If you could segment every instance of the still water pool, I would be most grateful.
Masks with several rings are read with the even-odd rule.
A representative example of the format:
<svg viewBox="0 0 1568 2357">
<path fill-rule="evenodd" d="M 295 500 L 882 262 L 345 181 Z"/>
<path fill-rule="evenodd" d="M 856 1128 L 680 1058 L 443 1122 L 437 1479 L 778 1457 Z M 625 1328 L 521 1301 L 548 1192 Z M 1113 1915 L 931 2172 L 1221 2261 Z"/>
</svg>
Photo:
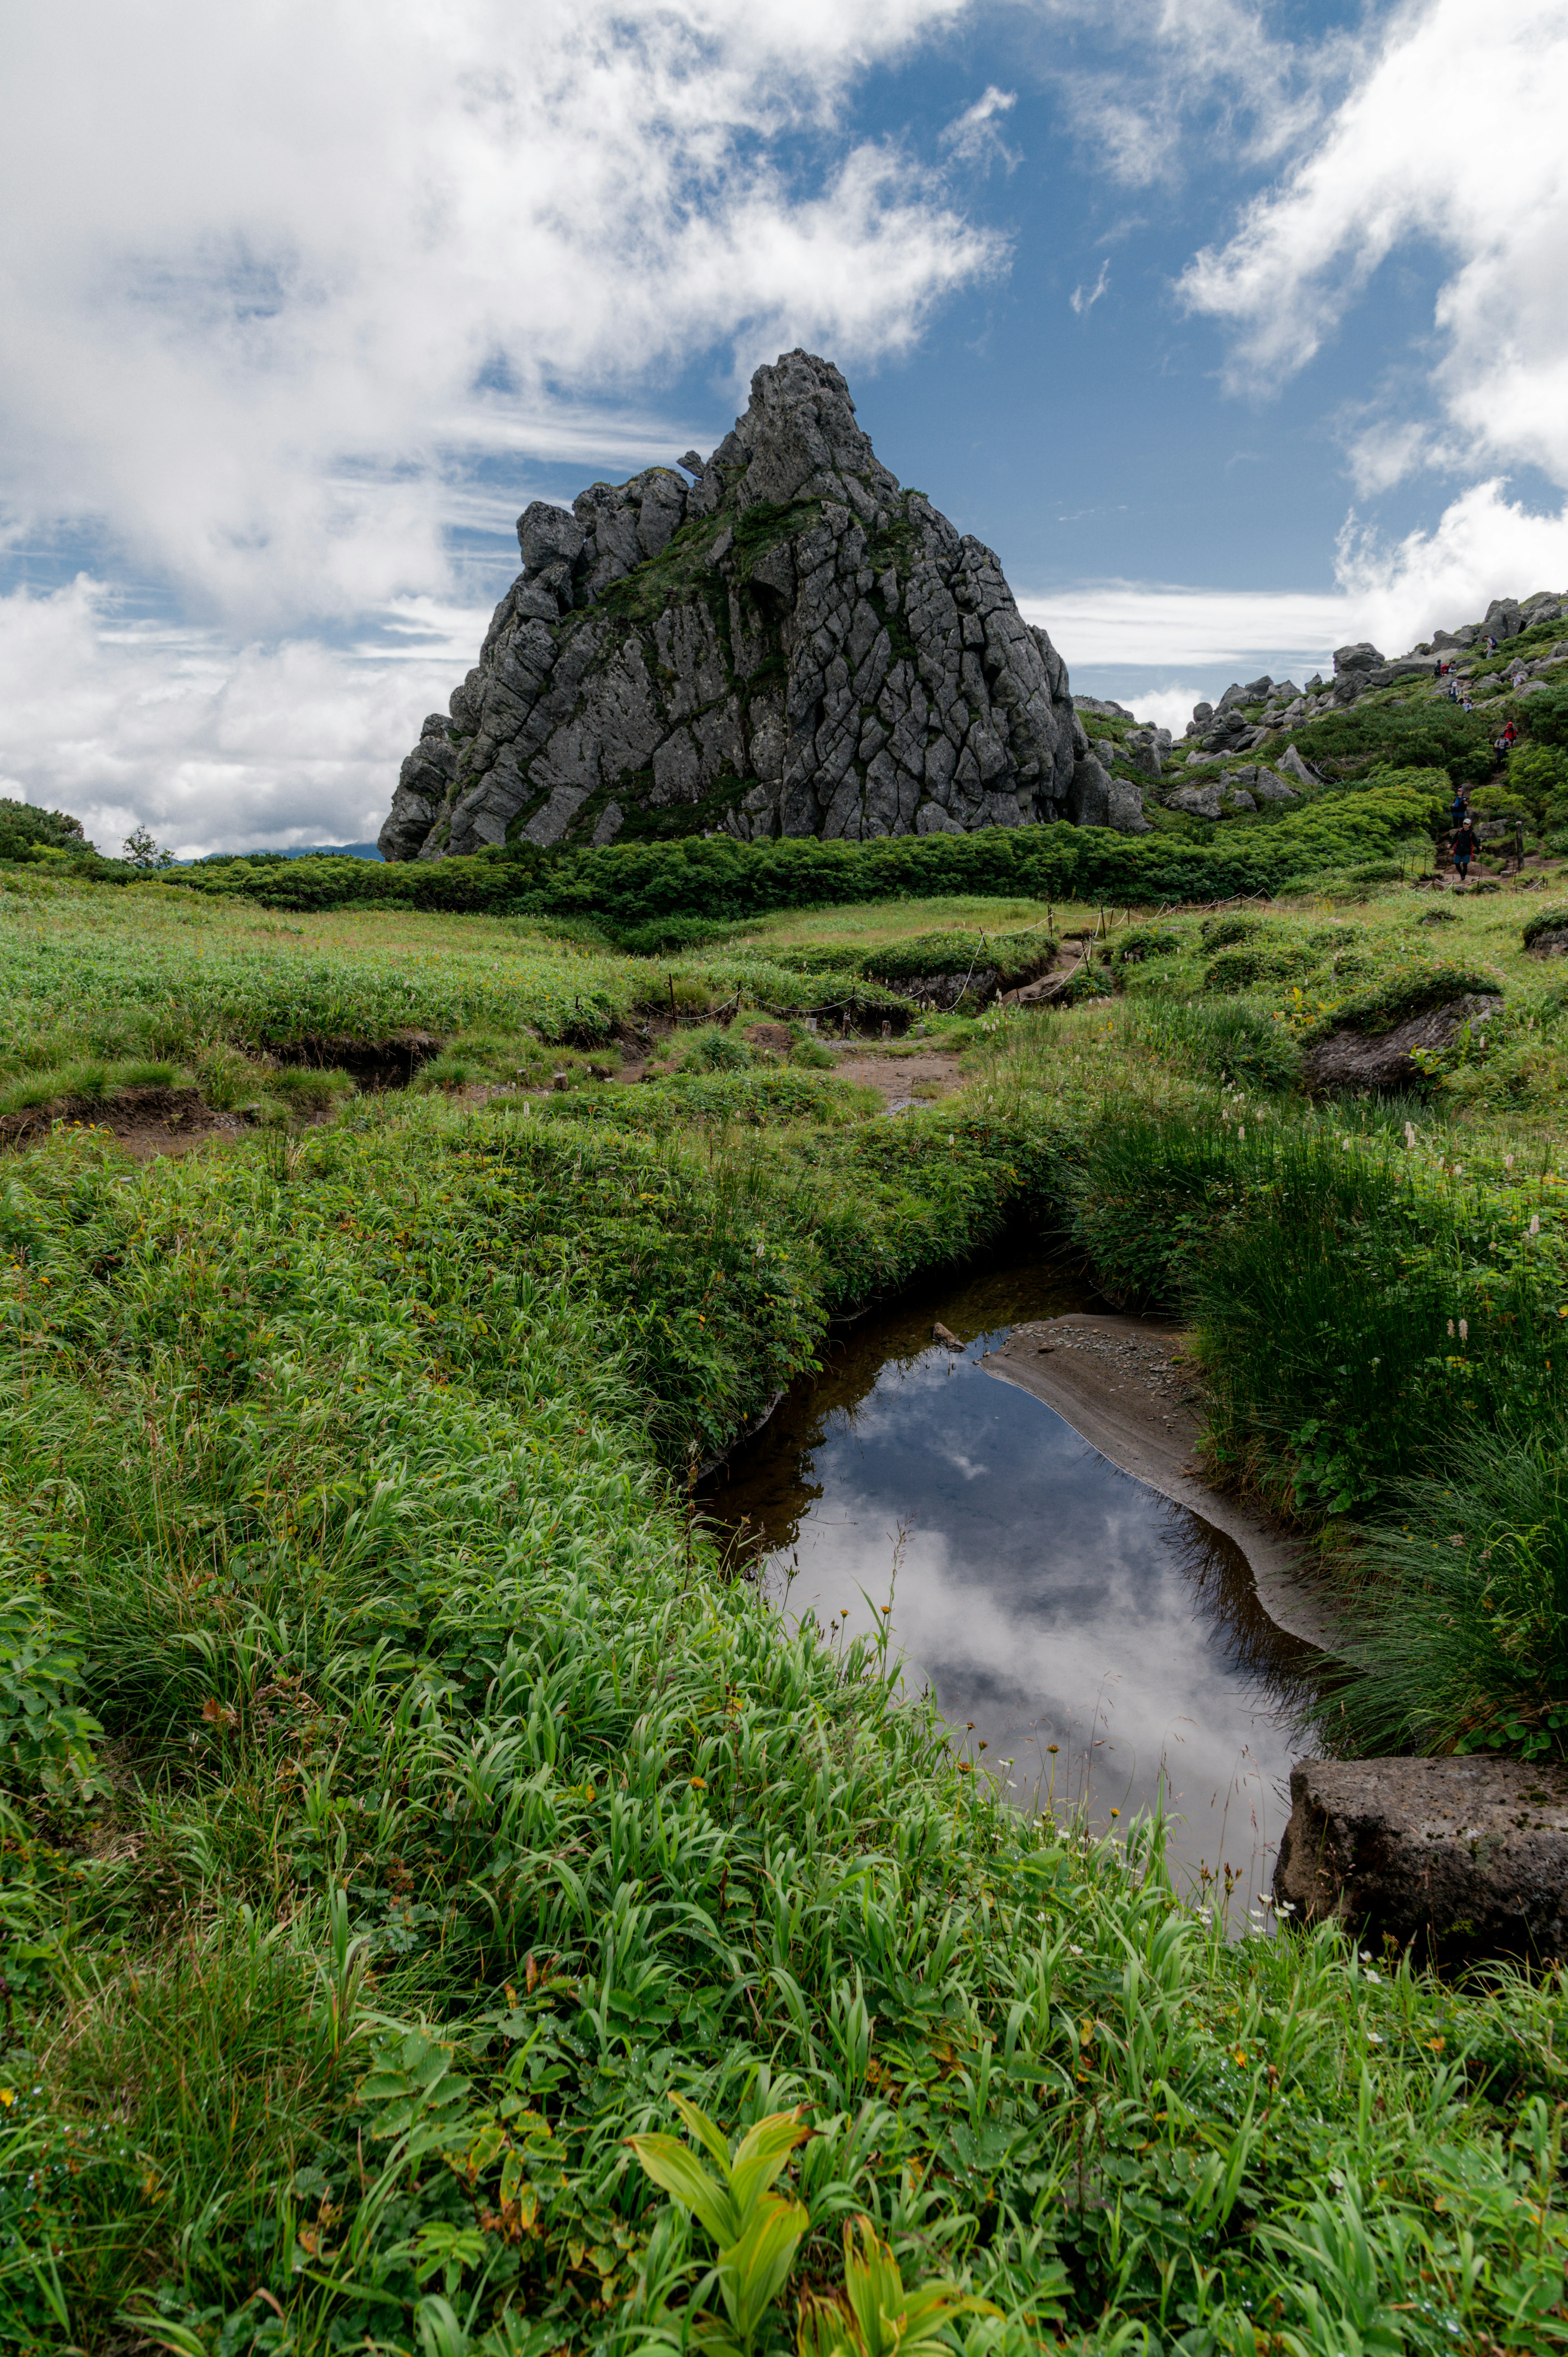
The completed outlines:
<svg viewBox="0 0 1568 2357">
<path fill-rule="evenodd" d="M 768 1426 L 709 1481 L 703 1501 L 714 1520 L 761 1551 L 764 1589 L 789 1616 L 854 1635 L 887 1618 L 911 1693 L 929 1686 L 962 1751 L 1000 1773 L 1019 1805 L 1083 1810 L 1096 1830 L 1119 1828 L 1162 1796 L 1172 1823 L 1167 1848 L 1179 1879 L 1238 1885 L 1234 1914 L 1265 1889 L 1285 1815 L 1295 1713 L 1317 1656 L 1262 1612 L 1244 1555 L 1230 1538 L 1114 1468 L 1045 1404 L 985 1372 L 980 1360 L 1018 1321 L 1095 1306 L 1046 1262 L 971 1276 L 864 1318 L 826 1351 L 822 1376 L 789 1393 Z M 937 1318 L 965 1342 L 961 1356 L 930 1340 Z"/>
</svg>

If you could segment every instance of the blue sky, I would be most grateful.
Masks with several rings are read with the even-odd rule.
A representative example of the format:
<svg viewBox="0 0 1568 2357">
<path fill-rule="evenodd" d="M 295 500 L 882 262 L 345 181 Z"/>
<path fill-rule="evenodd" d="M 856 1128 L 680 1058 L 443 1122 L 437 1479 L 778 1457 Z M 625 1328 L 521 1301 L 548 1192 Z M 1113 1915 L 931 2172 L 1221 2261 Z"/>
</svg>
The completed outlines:
<svg viewBox="0 0 1568 2357">
<path fill-rule="evenodd" d="M 486 612 L 515 571 L 518 510 L 719 438 L 743 400 L 749 368 L 799 340 L 841 362 L 882 458 L 999 552 L 1016 593 L 1061 645 L 1076 684 L 1179 725 L 1194 697 L 1264 669 L 1303 677 L 1339 639 L 1368 634 L 1392 651 L 1507 594 L 1568 587 L 1568 0 L 1517 0 L 1498 24 L 1457 0 L 1359 11 L 1211 0 L 1058 0 L 999 6 L 945 0 L 690 0 L 666 10 L 541 0 L 232 12 L 172 0 L 127 13 L 91 0 L 77 12 L 14 11 L 0 35 L 13 125 L 0 166 L 6 344 L 0 364 L 0 791 L 77 810 L 106 848 L 137 821 L 182 851 L 373 834 L 408 741 L 473 659 Z"/>
</svg>

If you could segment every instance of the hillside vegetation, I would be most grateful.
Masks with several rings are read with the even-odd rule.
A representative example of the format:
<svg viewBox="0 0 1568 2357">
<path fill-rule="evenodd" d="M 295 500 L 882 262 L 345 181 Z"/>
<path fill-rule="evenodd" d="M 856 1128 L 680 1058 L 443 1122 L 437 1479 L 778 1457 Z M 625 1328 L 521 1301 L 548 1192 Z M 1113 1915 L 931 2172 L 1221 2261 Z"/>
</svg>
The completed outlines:
<svg viewBox="0 0 1568 2357">
<path fill-rule="evenodd" d="M 1567 1268 L 1560 1162 L 1568 991 L 1547 953 L 1561 870 L 1462 899 L 1415 888 L 1444 780 L 1405 775 L 1208 841 L 1059 828 L 858 846 L 724 842 L 377 870 L 359 862 L 230 866 L 128 884 L 24 859 L 0 870 L 0 967 L 14 1010 L 0 1112 L 62 1116 L 0 1162 L 0 2348 L 546 2357 L 563 2352 L 1187 2352 L 1187 2357 L 1558 2346 L 1565 2337 L 1561 1972 L 1498 1967 L 1465 1985 L 1415 1972 L 1327 1931 L 1229 1924 L 1163 1870 L 1158 1824 L 1120 1838 L 1010 1810 L 885 1650 L 786 1621 L 693 1515 L 692 1470 L 814 1362 L 831 1319 L 1019 1231 L 1053 1239 L 1116 1299 L 1187 1318 L 1206 1383 L 1215 1475 L 1291 1515 L 1318 1548 L 1347 1620 L 1321 1740 L 1348 1749 L 1568 1753 Z M 1303 1060 L 1324 1035 L 1469 995 L 1489 1010 L 1434 1049 L 1400 1098 L 1323 1099 Z M 102 1127 L 148 1070 L 232 1110 L 229 1141 L 134 1162 Z M 328 866 L 434 886 L 464 867 L 509 880 L 504 913 L 277 900 Z M 827 1044 L 847 1022 L 896 1059 L 912 1043 L 957 1059 L 960 1087 L 890 1122 Z M 1068 1007 L 920 1013 L 898 994 L 928 964 L 1010 983 L 1079 951 Z M 420 1035 L 409 1088 L 357 1088 L 360 1051 Z M 1282 898 L 1216 910 L 1235 897 L 1227 861 L 1276 856 Z M 1230 891 L 1136 889 L 1192 862 Z M 652 1076 L 634 1089 L 603 1077 L 635 1051 Z M 628 955 L 617 928 L 677 926 Z"/>
</svg>

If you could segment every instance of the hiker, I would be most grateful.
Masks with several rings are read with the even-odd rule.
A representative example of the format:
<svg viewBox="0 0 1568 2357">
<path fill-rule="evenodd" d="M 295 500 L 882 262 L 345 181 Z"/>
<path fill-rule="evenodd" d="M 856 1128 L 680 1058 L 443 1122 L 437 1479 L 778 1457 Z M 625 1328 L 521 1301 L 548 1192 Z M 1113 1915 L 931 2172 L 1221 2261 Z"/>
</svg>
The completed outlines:
<svg viewBox="0 0 1568 2357">
<path fill-rule="evenodd" d="M 1468 866 L 1477 848 L 1473 820 L 1466 814 L 1455 834 L 1452 846 L 1452 858 L 1462 886 L 1467 884 Z"/>
<path fill-rule="evenodd" d="M 1520 732 L 1516 722 L 1510 718 L 1506 724 L 1502 733 L 1502 741 L 1505 750 L 1510 750 L 1517 740 Z"/>
<path fill-rule="evenodd" d="M 1498 641 L 1495 635 L 1488 634 L 1486 640 L 1486 649 L 1488 654 L 1495 654 L 1498 651 Z"/>
<path fill-rule="evenodd" d="M 1472 696 L 1466 692 L 1462 701 L 1462 709 L 1467 716 L 1474 710 L 1474 704 Z"/>
<path fill-rule="evenodd" d="M 1464 825 L 1469 818 L 1466 787 L 1461 782 L 1455 789 L 1450 814 L 1452 827 L 1456 829 Z"/>
</svg>

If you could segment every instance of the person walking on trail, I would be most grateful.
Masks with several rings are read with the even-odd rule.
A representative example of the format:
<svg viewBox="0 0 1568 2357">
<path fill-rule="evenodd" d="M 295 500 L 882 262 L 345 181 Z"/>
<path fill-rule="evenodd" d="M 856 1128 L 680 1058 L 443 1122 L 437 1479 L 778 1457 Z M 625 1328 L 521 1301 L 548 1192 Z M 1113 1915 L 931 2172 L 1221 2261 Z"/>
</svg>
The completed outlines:
<svg viewBox="0 0 1568 2357">
<path fill-rule="evenodd" d="M 1473 820 L 1466 814 L 1455 834 L 1452 847 L 1452 858 L 1462 886 L 1467 885 L 1468 867 L 1477 847 Z"/>
<path fill-rule="evenodd" d="M 1466 823 L 1469 816 L 1466 787 L 1462 782 L 1455 789 L 1450 814 L 1452 827 L 1456 829 Z"/>
<path fill-rule="evenodd" d="M 1506 724 L 1502 732 L 1501 741 L 1506 750 L 1510 750 L 1517 740 L 1520 732 L 1516 722 L 1510 718 Z"/>
</svg>

